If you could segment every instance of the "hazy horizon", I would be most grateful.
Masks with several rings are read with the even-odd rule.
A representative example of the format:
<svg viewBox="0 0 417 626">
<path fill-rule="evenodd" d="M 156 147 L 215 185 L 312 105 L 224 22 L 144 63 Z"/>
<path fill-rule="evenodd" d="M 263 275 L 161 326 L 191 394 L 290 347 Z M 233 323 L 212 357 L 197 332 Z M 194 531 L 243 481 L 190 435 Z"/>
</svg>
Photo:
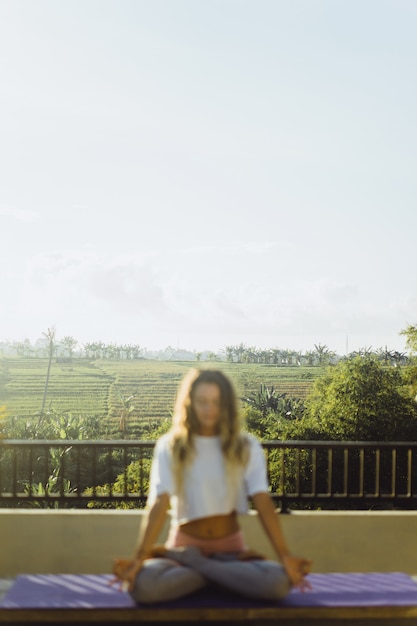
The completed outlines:
<svg viewBox="0 0 417 626">
<path fill-rule="evenodd" d="M 209 346 L 198 348 L 191 348 L 177 344 L 168 344 L 162 347 L 154 348 L 141 344 L 130 342 L 119 344 L 116 341 L 104 342 L 100 339 L 92 339 L 82 342 L 75 337 L 69 336 L 78 342 L 73 349 L 74 354 L 82 354 L 85 350 L 85 346 L 96 343 L 97 344 L 101 343 L 105 346 L 113 346 L 122 347 L 126 345 L 137 346 L 140 348 L 141 356 L 148 354 L 154 354 L 172 350 L 183 352 L 197 353 L 200 352 L 207 353 L 214 352 L 218 354 L 225 353 L 227 347 L 237 348 L 238 346 L 243 345 L 245 349 L 293 351 L 295 353 L 305 354 L 316 349 L 316 347 L 323 347 L 334 353 L 338 356 L 344 356 L 359 351 L 376 351 L 383 350 L 394 351 L 393 347 L 388 345 L 380 346 L 374 346 L 365 344 L 356 350 L 351 350 L 349 344 L 349 339 L 347 336 L 344 351 L 338 351 L 332 346 L 315 342 L 310 346 L 306 348 L 296 348 L 290 345 L 263 345 L 247 344 L 241 341 L 234 343 L 229 343 L 213 348 Z M 27 336 L 24 340 L 19 340 L 11 338 L 6 339 L 0 339 L 0 351 L 2 343 L 12 348 L 29 341 L 31 347 L 35 348 L 41 343 L 47 346 L 50 340 L 43 334 L 34 340 L 30 340 Z M 65 352 L 69 349 L 65 347 L 64 337 L 55 336 L 54 341 L 54 345 L 61 348 L 61 352 Z M 407 354 L 408 350 L 402 350 L 401 353 Z"/>
</svg>

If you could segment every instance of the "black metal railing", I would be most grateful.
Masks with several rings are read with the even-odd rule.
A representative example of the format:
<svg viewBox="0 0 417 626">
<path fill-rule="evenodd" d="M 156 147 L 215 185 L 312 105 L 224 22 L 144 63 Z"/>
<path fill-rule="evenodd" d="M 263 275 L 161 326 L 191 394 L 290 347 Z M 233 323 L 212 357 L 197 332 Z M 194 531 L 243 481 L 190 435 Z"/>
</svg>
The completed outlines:
<svg viewBox="0 0 417 626">
<path fill-rule="evenodd" d="M 144 506 L 149 486 L 149 474 L 154 442 L 134 440 L 110 441 L 28 440 L 5 440 L 0 442 L 0 507 L 128 507 L 132 508 Z M 324 508 L 330 509 L 363 508 L 380 508 L 417 509 L 417 442 L 363 442 L 271 441 L 262 443 L 265 452 L 272 496 L 281 510 Z"/>
</svg>

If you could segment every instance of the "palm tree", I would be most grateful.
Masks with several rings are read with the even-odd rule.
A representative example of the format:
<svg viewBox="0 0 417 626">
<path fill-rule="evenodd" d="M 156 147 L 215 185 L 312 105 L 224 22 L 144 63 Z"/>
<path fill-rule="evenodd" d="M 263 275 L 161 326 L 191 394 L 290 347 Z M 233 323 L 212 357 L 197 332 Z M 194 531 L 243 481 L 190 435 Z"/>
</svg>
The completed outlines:
<svg viewBox="0 0 417 626">
<path fill-rule="evenodd" d="M 281 352 L 281 364 L 286 365 L 288 365 L 288 361 L 289 351 L 286 349 L 282 349 Z"/>
<path fill-rule="evenodd" d="M 95 344 L 90 342 L 89 343 L 85 343 L 83 346 L 86 358 L 89 359 L 95 349 Z"/>
<path fill-rule="evenodd" d="M 276 365 L 279 364 L 280 360 L 280 353 L 281 353 L 280 349 L 276 348 L 272 348 L 270 351 L 271 355 L 272 363 Z"/>
<path fill-rule="evenodd" d="M 316 354 L 318 361 L 319 365 L 322 365 L 330 363 L 331 359 L 334 358 L 335 354 L 334 352 L 329 350 L 327 345 L 318 344 L 314 344 L 314 350 Z"/>
<path fill-rule="evenodd" d="M 62 344 L 67 348 L 68 352 L 68 356 L 71 360 L 72 358 L 74 349 L 78 344 L 78 342 L 74 337 L 70 336 L 65 336 L 62 340 Z"/>
<path fill-rule="evenodd" d="M 128 360 L 131 360 L 132 358 L 134 347 L 132 344 L 126 344 L 123 346 L 123 350 L 126 356 L 127 361 Z"/>
<path fill-rule="evenodd" d="M 27 338 L 25 338 L 23 342 L 24 348 L 23 347 L 24 352 L 24 356 L 31 356 L 32 350 L 32 346 L 30 340 Z"/>
<path fill-rule="evenodd" d="M 407 360 L 408 360 L 406 353 L 402 352 L 394 351 L 392 354 L 392 362 L 396 367 L 407 364 Z"/>
<path fill-rule="evenodd" d="M 225 346 L 226 361 L 229 362 L 233 362 L 234 351 L 234 347 L 229 345 L 230 346 Z"/>
<path fill-rule="evenodd" d="M 98 354 L 99 354 L 98 358 L 106 358 L 106 345 L 104 342 L 100 341 L 99 341 L 97 345 Z"/>
<path fill-rule="evenodd" d="M 91 348 L 91 350 L 93 353 L 93 358 L 96 359 L 101 358 L 105 349 L 105 345 L 100 341 L 90 344 Z"/>
<path fill-rule="evenodd" d="M 377 358 L 385 365 L 391 364 L 393 356 L 393 352 L 389 350 L 388 349 L 386 345 L 385 349 L 380 348 L 377 352 Z"/>
<path fill-rule="evenodd" d="M 17 356 L 19 356 L 23 357 L 25 352 L 25 347 L 24 343 L 20 342 L 14 342 L 14 348 L 16 352 Z"/>
<path fill-rule="evenodd" d="M 43 333 L 44 337 L 48 340 L 48 358 L 49 356 L 47 373 L 41 409 L 41 413 L 43 413 L 45 407 L 50 375 L 51 366 L 53 355 L 55 348 L 55 330 L 53 327 L 48 329 L 47 333 Z"/>
<path fill-rule="evenodd" d="M 307 363 L 307 365 L 311 366 L 314 364 L 315 358 L 315 352 L 310 350 L 310 351 L 305 352 L 304 357 L 304 358 Z"/>
<path fill-rule="evenodd" d="M 119 417 L 119 430 L 122 434 L 123 439 L 128 432 L 128 423 L 130 414 L 134 411 L 135 407 L 133 402 L 137 394 L 133 394 L 129 396 L 125 396 L 118 390 L 118 396 L 122 406 Z"/>
<path fill-rule="evenodd" d="M 242 343 L 237 346 L 234 347 L 235 354 L 237 355 L 237 361 L 238 363 L 242 362 L 242 357 L 245 352 L 246 352 L 247 348 L 245 344 L 243 343 Z"/>
</svg>

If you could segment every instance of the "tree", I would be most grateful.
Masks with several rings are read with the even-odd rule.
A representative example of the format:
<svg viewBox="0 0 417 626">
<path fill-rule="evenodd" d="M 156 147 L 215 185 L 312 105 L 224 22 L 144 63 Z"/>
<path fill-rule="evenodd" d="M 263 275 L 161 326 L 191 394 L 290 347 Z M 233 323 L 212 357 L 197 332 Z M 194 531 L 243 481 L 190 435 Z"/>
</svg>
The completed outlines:
<svg viewBox="0 0 417 626">
<path fill-rule="evenodd" d="M 70 336 L 65 336 L 62 340 L 62 344 L 65 346 L 68 351 L 68 356 L 71 360 L 73 355 L 74 350 L 78 344 L 78 342 L 74 337 Z"/>
<path fill-rule="evenodd" d="M 406 348 L 410 350 L 411 354 L 417 352 L 417 324 L 413 325 L 409 324 L 406 328 L 400 331 L 400 335 L 405 336 L 406 338 Z"/>
<path fill-rule="evenodd" d="M 307 363 L 307 365 L 312 366 L 314 365 L 316 353 L 315 352 L 310 350 L 305 353 L 304 358 Z"/>
<path fill-rule="evenodd" d="M 131 344 L 127 344 L 123 346 L 123 350 L 126 355 L 126 359 L 128 360 L 132 359 L 133 352 L 134 350 L 134 346 Z"/>
<path fill-rule="evenodd" d="M 282 439 L 282 434 L 285 430 L 284 423 L 290 420 L 298 420 L 302 418 L 305 411 L 305 406 L 304 401 L 298 398 L 287 397 L 287 393 L 279 393 L 273 386 L 269 388 L 265 385 L 261 383 L 259 392 L 251 394 L 240 399 L 246 404 L 242 414 L 246 425 L 251 432 L 260 438 L 265 440 Z"/>
<path fill-rule="evenodd" d="M 304 414 L 295 414 L 295 419 L 281 419 L 271 411 L 263 417 L 259 410 L 252 407 L 245 408 L 247 426 L 263 439 L 298 440 L 357 441 L 412 441 L 417 439 L 417 405 L 410 390 L 408 370 L 393 366 L 384 366 L 375 353 L 344 360 L 328 368 L 324 375 L 316 380 L 307 401 Z M 285 470 L 278 450 L 270 454 L 270 478 L 272 486 L 284 481 L 286 490 L 291 494 L 300 480 L 310 485 L 312 464 L 316 467 L 316 488 L 319 493 L 327 493 L 330 478 L 334 494 L 344 492 L 345 453 L 343 448 L 337 448 L 332 451 L 330 466 L 327 450 L 318 450 L 313 461 L 311 450 L 287 451 L 285 458 Z M 393 474 L 399 479 L 407 475 L 409 469 L 406 449 L 398 450 L 394 460 L 389 450 L 376 451 L 378 444 L 374 448 L 370 447 L 362 457 L 358 450 L 349 453 L 349 481 L 347 488 L 349 493 L 357 493 L 361 477 L 365 475 L 364 490 L 373 493 L 375 486 L 375 471 L 377 455 L 380 461 L 379 490 L 388 495 L 392 489 Z"/>
<path fill-rule="evenodd" d="M 119 418 L 119 430 L 122 434 L 123 439 L 128 433 L 128 422 L 130 414 L 136 409 L 133 403 L 136 396 L 136 394 L 132 394 L 128 396 L 124 396 L 122 392 L 118 391 L 118 396 L 121 404 L 121 408 Z"/>
<path fill-rule="evenodd" d="M 43 414 L 45 407 L 47 394 L 49 383 L 50 376 L 51 366 L 53 355 L 55 348 L 55 330 L 53 327 L 48 329 L 47 333 L 43 333 L 44 337 L 48 340 L 48 366 L 43 397 L 41 411 Z"/>
<path fill-rule="evenodd" d="M 326 373 L 315 381 L 312 391 L 307 401 L 307 408 L 309 419 L 304 425 L 313 436 L 307 437 L 314 439 L 338 440 L 379 441 L 401 441 L 414 440 L 417 436 L 417 406 L 410 393 L 405 376 L 400 368 L 384 367 L 379 361 L 377 355 L 359 356 L 343 361 L 328 369 Z M 302 433 L 298 432 L 297 437 Z"/>
<path fill-rule="evenodd" d="M 13 481 L 20 486 L 20 490 L 34 496 L 60 491 L 67 493 L 71 492 L 71 485 L 76 484 L 82 488 L 91 483 L 92 451 L 87 449 L 77 450 L 71 445 L 40 447 L 36 454 L 36 463 L 31 457 L 31 450 L 17 449 L 17 469 L 14 453 L 10 450 L 2 452 L 1 462 L 3 481 L 3 489 L 10 492 L 13 487 Z M 46 411 L 25 419 L 11 415 L 3 414 L 0 406 L 0 438 L 5 437 L 9 439 L 39 440 L 97 439 L 104 435 L 100 416 L 83 416 L 67 412 Z M 96 474 L 100 480 L 107 475 L 108 467 L 107 453 L 103 452 L 96 457 Z"/>
<path fill-rule="evenodd" d="M 334 352 L 329 350 L 327 345 L 323 345 L 319 343 L 320 344 L 314 344 L 314 349 L 319 365 L 329 364 L 332 359 L 334 358 L 335 354 Z"/>
<path fill-rule="evenodd" d="M 133 359 L 138 359 L 141 357 L 142 349 L 140 345 L 139 344 L 135 344 L 132 346 L 133 354 Z"/>
<path fill-rule="evenodd" d="M 242 357 L 245 352 L 247 349 L 246 345 L 244 343 L 240 343 L 238 346 L 234 346 L 234 352 L 237 357 L 237 362 L 240 363 L 242 362 Z"/>
<path fill-rule="evenodd" d="M 230 345 L 228 345 L 226 346 L 225 347 L 226 361 L 231 363 L 235 359 L 233 358 L 234 354 L 234 347 Z"/>
</svg>

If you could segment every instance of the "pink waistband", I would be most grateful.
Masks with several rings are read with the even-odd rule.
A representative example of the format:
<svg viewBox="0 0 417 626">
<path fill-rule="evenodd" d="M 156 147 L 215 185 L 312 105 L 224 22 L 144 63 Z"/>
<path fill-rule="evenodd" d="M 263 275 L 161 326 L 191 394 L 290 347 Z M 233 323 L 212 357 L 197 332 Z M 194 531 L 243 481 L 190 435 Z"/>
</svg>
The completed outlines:
<svg viewBox="0 0 417 626">
<path fill-rule="evenodd" d="M 170 531 L 165 546 L 168 547 L 178 547 L 192 545 L 199 547 L 206 556 L 217 552 L 238 552 L 246 550 L 247 548 L 245 544 L 242 529 L 232 534 L 220 539 L 200 539 L 189 535 L 174 527 Z"/>
</svg>

